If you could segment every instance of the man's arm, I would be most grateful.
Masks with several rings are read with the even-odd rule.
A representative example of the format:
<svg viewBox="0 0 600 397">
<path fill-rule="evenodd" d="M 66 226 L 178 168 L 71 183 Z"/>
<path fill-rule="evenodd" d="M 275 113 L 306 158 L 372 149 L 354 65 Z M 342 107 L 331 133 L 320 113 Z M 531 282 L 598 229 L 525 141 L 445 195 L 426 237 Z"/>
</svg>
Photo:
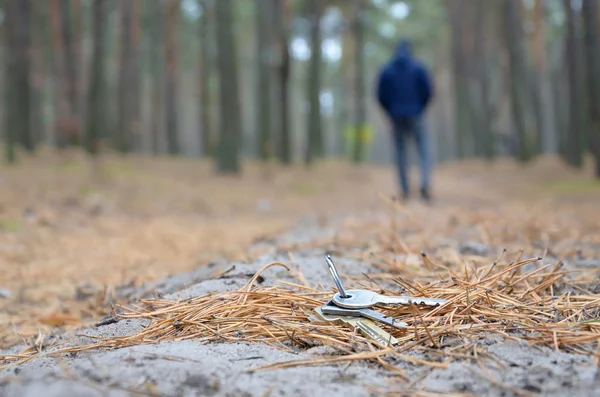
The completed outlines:
<svg viewBox="0 0 600 397">
<path fill-rule="evenodd" d="M 377 90 L 377 95 L 378 101 L 380 105 L 383 109 L 387 111 L 388 107 L 389 89 L 389 85 L 385 83 L 387 79 L 385 75 L 385 70 L 382 70 L 379 75 L 378 79 Z"/>
<path fill-rule="evenodd" d="M 421 64 L 420 71 L 420 77 L 421 87 L 423 98 L 423 102 L 424 106 L 428 105 L 432 99 L 434 94 L 434 89 L 432 80 L 429 72 L 425 66 Z"/>
</svg>

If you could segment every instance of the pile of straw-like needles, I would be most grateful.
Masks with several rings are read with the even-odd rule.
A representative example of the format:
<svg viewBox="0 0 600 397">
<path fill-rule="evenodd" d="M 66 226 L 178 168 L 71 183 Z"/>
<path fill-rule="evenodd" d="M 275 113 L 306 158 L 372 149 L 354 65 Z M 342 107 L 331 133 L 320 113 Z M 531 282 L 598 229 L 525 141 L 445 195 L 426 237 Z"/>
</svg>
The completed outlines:
<svg viewBox="0 0 600 397">
<path fill-rule="evenodd" d="M 122 307 L 118 318 L 150 319 L 148 326 L 137 334 L 100 340 L 91 344 L 58 348 L 43 353 L 31 348 L 17 355 L 0 357 L 5 363 L 12 364 L 27 361 L 40 354 L 59 354 L 103 348 L 115 348 L 173 340 L 193 339 L 201 343 L 238 342 L 264 343 L 275 348 L 296 351 L 320 345 L 331 346 L 331 356 L 267 365 L 261 369 L 357 360 L 376 360 L 390 370 L 398 371 L 384 360 L 385 356 L 395 356 L 417 363 L 443 367 L 455 356 L 442 354 L 439 362 L 427 362 L 401 353 L 411 349 L 443 349 L 447 337 L 455 337 L 465 340 L 482 333 L 494 333 L 510 339 L 524 339 L 533 344 L 543 344 L 587 354 L 594 354 L 593 344 L 600 344 L 599 295 L 573 284 L 568 288 L 559 266 L 539 266 L 527 273 L 522 272 L 523 268 L 537 262 L 539 257 L 514 263 L 494 264 L 460 276 L 448 268 L 446 278 L 424 284 L 382 274 L 378 278 L 386 278 L 399 286 L 395 290 L 379 286 L 373 278 L 357 285 L 383 293 L 397 294 L 399 289 L 411 295 L 446 299 L 447 303 L 439 307 L 423 309 L 413 305 L 378 309 L 410 325 L 406 329 L 390 331 L 400 342 L 396 347 L 382 346 L 358 334 L 352 329 L 337 325 L 311 322 L 311 311 L 329 300 L 332 292 L 286 282 L 276 286 L 255 286 L 255 281 L 263 270 L 274 265 L 286 266 L 280 263 L 273 263 L 264 267 L 242 288 L 236 291 L 214 293 L 179 301 L 160 299 L 143 300 L 135 307 Z"/>
</svg>

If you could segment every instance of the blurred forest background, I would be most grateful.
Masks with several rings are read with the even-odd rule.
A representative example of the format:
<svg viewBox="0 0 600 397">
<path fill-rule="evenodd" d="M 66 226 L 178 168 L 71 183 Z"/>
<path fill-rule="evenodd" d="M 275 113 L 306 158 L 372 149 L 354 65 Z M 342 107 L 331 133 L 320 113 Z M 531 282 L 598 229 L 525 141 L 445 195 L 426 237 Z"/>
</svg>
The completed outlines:
<svg viewBox="0 0 600 397">
<path fill-rule="evenodd" d="M 427 63 L 435 77 L 436 99 L 428 117 L 437 162 L 460 158 L 510 156 L 525 162 L 541 154 L 560 154 L 571 166 L 580 167 L 588 154 L 600 159 L 600 5 L 597 0 L 182 0 L 1 0 L 2 114 L 6 161 L 15 162 L 22 151 L 35 152 L 40 145 L 61 149 L 80 145 L 92 156 L 108 151 L 213 157 L 218 172 L 239 172 L 242 158 L 308 163 L 326 156 L 346 157 L 351 161 L 389 162 L 392 155 L 388 140 L 388 126 L 374 100 L 375 78 L 382 64 L 390 58 L 400 37 L 411 38 L 416 54 Z"/>
</svg>

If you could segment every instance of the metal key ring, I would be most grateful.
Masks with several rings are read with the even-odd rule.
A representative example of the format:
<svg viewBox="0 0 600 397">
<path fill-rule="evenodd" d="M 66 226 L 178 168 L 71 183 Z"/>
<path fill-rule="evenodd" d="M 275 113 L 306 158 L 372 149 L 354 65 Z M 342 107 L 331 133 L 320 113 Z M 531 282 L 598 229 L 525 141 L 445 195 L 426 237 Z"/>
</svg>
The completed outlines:
<svg viewBox="0 0 600 397">
<path fill-rule="evenodd" d="M 340 297 L 343 298 L 348 298 L 348 296 L 345 291 L 341 280 L 333 262 L 331 258 L 330 254 L 326 254 L 325 257 L 329 270 L 338 289 Z"/>
</svg>

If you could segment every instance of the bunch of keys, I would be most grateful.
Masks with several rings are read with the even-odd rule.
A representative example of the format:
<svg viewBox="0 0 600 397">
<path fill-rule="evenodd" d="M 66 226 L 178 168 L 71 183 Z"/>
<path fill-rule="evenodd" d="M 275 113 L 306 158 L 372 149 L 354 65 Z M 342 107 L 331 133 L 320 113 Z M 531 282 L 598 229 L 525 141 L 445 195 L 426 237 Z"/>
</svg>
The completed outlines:
<svg viewBox="0 0 600 397">
<path fill-rule="evenodd" d="M 378 322 L 400 329 L 407 327 L 407 323 L 396 321 L 393 317 L 389 317 L 371 308 L 376 305 L 388 305 L 392 306 L 413 304 L 417 305 L 436 306 L 444 304 L 446 300 L 442 299 L 401 296 L 384 296 L 368 290 L 345 290 L 341 280 L 330 255 L 326 254 L 325 259 L 338 291 L 329 302 L 315 309 L 316 315 L 324 321 L 333 322 L 342 322 L 350 325 L 362 332 L 366 336 L 382 344 L 396 344 L 397 340 L 384 330 L 374 323 Z"/>
</svg>

